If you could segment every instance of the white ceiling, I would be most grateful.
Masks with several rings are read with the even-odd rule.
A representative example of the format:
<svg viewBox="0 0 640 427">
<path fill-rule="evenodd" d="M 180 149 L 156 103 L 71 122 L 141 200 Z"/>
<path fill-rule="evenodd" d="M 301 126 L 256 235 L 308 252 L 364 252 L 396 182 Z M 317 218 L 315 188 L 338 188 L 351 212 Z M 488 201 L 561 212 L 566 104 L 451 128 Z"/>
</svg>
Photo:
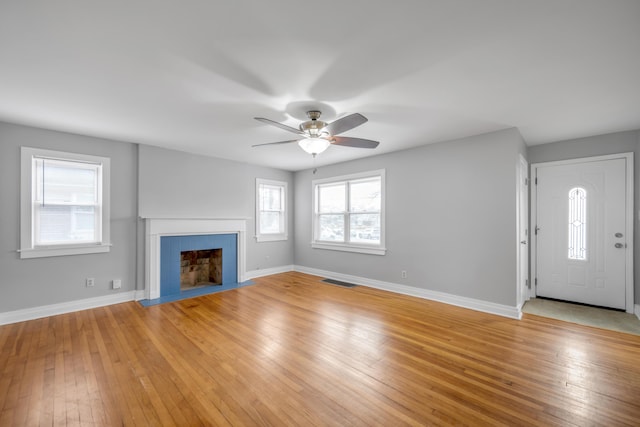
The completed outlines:
<svg viewBox="0 0 640 427">
<path fill-rule="evenodd" d="M 517 126 L 528 145 L 640 128 L 640 0 L 378 0 L 327 0 L 315 3 L 290 0 L 133 0 L 129 1 L 3 0 L 0 4 L 0 120 L 101 137 L 141 143 L 291 170 L 313 167 L 312 157 L 293 144 L 252 148 L 252 144 L 291 139 L 293 134 L 252 120 L 257 115 L 296 127 L 307 109 L 319 108 L 328 122 L 356 111 L 369 118 L 369 122 L 343 135 L 379 140 L 381 144 L 375 151 L 335 146 L 318 156 L 317 166 Z"/>
</svg>

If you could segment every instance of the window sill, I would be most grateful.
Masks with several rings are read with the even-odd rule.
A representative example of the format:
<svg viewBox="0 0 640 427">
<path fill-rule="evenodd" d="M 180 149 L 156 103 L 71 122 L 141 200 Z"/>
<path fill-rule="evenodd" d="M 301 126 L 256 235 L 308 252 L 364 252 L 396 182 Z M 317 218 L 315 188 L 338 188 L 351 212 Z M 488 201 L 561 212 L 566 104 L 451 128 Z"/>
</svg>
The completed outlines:
<svg viewBox="0 0 640 427">
<path fill-rule="evenodd" d="M 64 246 L 41 248 L 31 248 L 18 250 L 21 259 L 25 259 L 47 257 L 61 256 L 103 253 L 109 252 L 111 245 L 109 244 L 94 244 L 90 245 L 82 245 Z"/>
<path fill-rule="evenodd" d="M 322 249 L 339 251 L 360 253 L 364 254 L 379 255 L 386 255 L 386 248 L 380 247 L 375 247 L 360 245 L 351 245 L 331 243 L 321 242 L 312 242 L 311 244 L 312 248 L 318 249 Z"/>
<path fill-rule="evenodd" d="M 263 235 L 255 236 L 256 240 L 256 242 L 269 242 L 280 241 L 284 241 L 288 240 L 288 236 L 286 235 L 278 234 L 276 235 Z"/>
</svg>

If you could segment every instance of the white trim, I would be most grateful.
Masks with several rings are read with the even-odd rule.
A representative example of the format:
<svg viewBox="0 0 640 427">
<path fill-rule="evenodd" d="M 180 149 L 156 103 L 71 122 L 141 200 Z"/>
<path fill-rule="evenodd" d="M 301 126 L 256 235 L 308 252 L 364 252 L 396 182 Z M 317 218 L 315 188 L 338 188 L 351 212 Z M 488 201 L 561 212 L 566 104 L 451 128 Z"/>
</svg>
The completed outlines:
<svg viewBox="0 0 640 427">
<path fill-rule="evenodd" d="M 288 204 L 288 184 L 286 181 L 268 180 L 269 179 L 256 178 L 256 183 L 255 194 L 256 198 L 255 203 L 256 203 L 255 210 L 256 213 L 255 218 L 255 230 L 256 234 L 255 236 L 256 242 L 284 241 L 288 240 L 288 213 L 289 209 Z M 282 201 L 283 205 L 283 233 L 269 234 L 261 233 L 260 226 L 260 185 L 267 185 L 279 187 L 283 189 Z"/>
<path fill-rule="evenodd" d="M 530 240 L 530 233 L 527 233 L 526 242 L 523 246 L 521 242 L 522 228 L 528 229 L 529 225 L 528 221 L 529 217 L 528 206 L 529 189 L 531 185 L 525 185 L 525 190 L 524 195 L 521 186 L 521 177 L 524 168 L 525 178 L 529 182 L 528 162 L 521 153 L 516 168 L 516 238 L 516 254 L 517 258 L 516 265 L 516 301 L 520 309 L 530 297 L 529 289 L 523 289 L 521 281 L 522 269 L 526 268 L 527 279 L 529 276 L 528 265 L 522 265 L 522 251 L 528 251 L 528 244 Z M 527 211 L 526 217 L 527 221 L 524 225 L 521 222 L 522 207 L 523 201 L 525 204 L 525 211 Z"/>
<path fill-rule="evenodd" d="M 371 247 L 363 245 L 353 244 L 348 245 L 323 242 L 315 242 L 311 241 L 311 247 L 317 249 L 323 249 L 341 251 L 348 252 L 352 252 L 377 255 L 385 255 L 387 249 L 383 247 Z"/>
<path fill-rule="evenodd" d="M 385 221 L 386 211 L 386 169 L 374 170 L 313 180 L 311 181 L 312 200 L 312 209 L 311 213 L 312 235 L 311 247 L 315 249 L 323 249 L 377 255 L 386 255 L 386 249 L 385 245 L 386 237 L 386 225 Z M 332 242 L 316 240 L 316 238 L 319 234 L 319 227 L 317 219 L 318 186 L 331 183 L 340 183 L 370 178 L 376 178 L 380 177 L 381 198 L 380 217 L 380 243 L 377 245 L 369 245 L 360 243 L 340 242 Z M 347 228 L 345 231 L 345 239 L 348 233 Z"/>
<path fill-rule="evenodd" d="M 42 306 L 0 313 L 0 325 L 3 325 L 63 314 L 100 307 L 121 303 L 137 300 L 140 291 L 129 291 L 106 296 L 90 298 Z"/>
<path fill-rule="evenodd" d="M 277 274 L 294 271 L 294 265 L 287 265 L 285 266 L 276 267 L 247 271 L 245 276 L 245 280 L 250 280 L 255 278 L 267 276 Z"/>
<path fill-rule="evenodd" d="M 82 254 L 104 253 L 109 252 L 112 245 L 110 244 L 90 244 L 88 245 L 71 245 L 67 247 L 62 245 L 58 247 L 44 248 L 31 248 L 18 250 L 21 259 L 25 259 L 45 257 L 64 256 Z"/>
<path fill-rule="evenodd" d="M 147 299 L 155 299 L 160 297 L 160 245 L 162 236 L 198 235 L 203 234 L 237 234 L 237 279 L 239 283 L 245 282 L 246 248 L 246 219 L 218 219 L 164 218 L 147 218 L 145 222 L 145 294 Z"/>
<path fill-rule="evenodd" d="M 255 235 L 256 242 L 262 243 L 265 242 L 284 241 L 288 240 L 288 234 L 283 234 L 280 233 L 276 234 L 269 234 Z M 255 222 L 259 221 L 258 217 Z"/>
<path fill-rule="evenodd" d="M 61 256 L 83 254 L 104 253 L 110 251 L 110 159 L 106 157 L 28 147 L 21 147 L 20 226 L 20 247 L 17 251 L 21 259 L 56 256 Z M 79 244 L 65 244 L 34 247 L 33 228 L 33 197 L 32 193 L 33 183 L 33 171 L 32 162 L 35 157 L 40 157 L 101 165 L 98 186 L 100 210 L 101 238 L 99 243 Z"/>
<path fill-rule="evenodd" d="M 295 271 L 352 283 L 377 289 L 439 302 L 470 309 L 515 319 L 521 319 L 522 315 L 520 308 L 454 295 L 446 293 L 419 288 L 389 282 L 385 282 L 361 277 L 348 275 L 296 265 Z"/>
<path fill-rule="evenodd" d="M 531 164 L 531 175 L 532 179 L 536 180 L 538 169 L 544 167 L 557 166 L 600 161 L 618 159 L 626 159 L 626 215 L 625 236 L 634 236 L 634 152 L 607 155 L 537 163 Z M 630 313 L 634 313 L 634 275 L 633 271 L 634 261 L 633 255 L 634 247 L 633 242 L 635 238 L 632 237 L 626 241 L 627 245 L 626 258 L 625 262 L 626 266 L 625 276 L 626 288 L 625 298 L 626 312 Z M 530 239 L 531 245 L 531 261 L 530 261 L 533 283 L 531 287 L 531 297 L 536 297 L 537 295 L 534 276 L 535 277 L 537 270 L 536 259 L 537 243 L 535 238 Z M 532 228 L 534 231 L 537 224 L 537 191 L 531 190 L 531 205 L 530 207 Z"/>
</svg>

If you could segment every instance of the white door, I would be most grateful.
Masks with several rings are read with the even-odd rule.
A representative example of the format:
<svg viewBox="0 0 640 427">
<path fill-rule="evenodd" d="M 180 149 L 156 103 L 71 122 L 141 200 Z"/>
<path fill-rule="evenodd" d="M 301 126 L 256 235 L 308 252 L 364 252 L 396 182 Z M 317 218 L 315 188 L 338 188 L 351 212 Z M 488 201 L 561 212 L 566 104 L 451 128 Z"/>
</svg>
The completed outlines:
<svg viewBox="0 0 640 427">
<path fill-rule="evenodd" d="M 528 284 L 529 268 L 529 257 L 528 244 L 529 238 L 528 225 L 529 219 L 528 196 L 528 163 L 521 155 L 519 166 L 518 215 L 518 274 L 519 278 L 518 293 L 517 297 L 519 306 L 522 306 L 529 297 L 529 288 Z"/>
<path fill-rule="evenodd" d="M 537 261 L 537 279 L 536 294 L 540 296 L 601 306 L 622 309 L 626 308 L 626 249 L 633 236 L 626 236 L 626 158 L 613 159 L 542 167 L 537 168 L 537 210 L 536 215 Z"/>
</svg>

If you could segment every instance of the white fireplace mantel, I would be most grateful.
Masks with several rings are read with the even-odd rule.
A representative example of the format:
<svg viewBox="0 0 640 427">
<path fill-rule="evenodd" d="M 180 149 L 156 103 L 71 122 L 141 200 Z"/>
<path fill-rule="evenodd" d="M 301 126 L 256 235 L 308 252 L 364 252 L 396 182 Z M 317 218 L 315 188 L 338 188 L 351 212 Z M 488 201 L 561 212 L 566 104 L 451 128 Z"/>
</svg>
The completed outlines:
<svg viewBox="0 0 640 427">
<path fill-rule="evenodd" d="M 238 283 L 245 282 L 246 248 L 246 219 L 206 219 L 172 218 L 145 218 L 145 295 L 147 299 L 155 299 L 160 297 L 160 249 L 161 237 L 170 236 L 216 234 L 237 234 L 237 271 Z"/>
</svg>

